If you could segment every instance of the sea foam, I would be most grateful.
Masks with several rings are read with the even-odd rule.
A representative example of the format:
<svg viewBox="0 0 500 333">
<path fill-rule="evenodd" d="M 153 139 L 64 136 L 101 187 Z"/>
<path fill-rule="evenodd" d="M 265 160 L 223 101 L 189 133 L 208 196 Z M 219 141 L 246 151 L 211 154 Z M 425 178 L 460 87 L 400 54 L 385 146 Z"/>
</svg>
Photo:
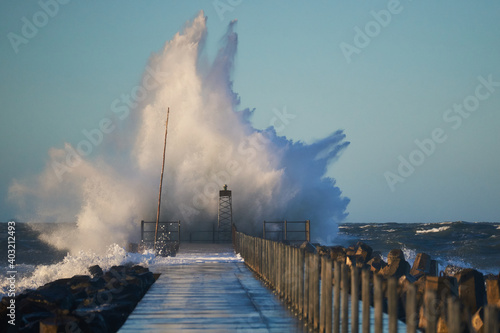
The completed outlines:
<svg viewBox="0 0 500 333">
<path fill-rule="evenodd" d="M 345 219 L 349 199 L 343 196 L 334 179 L 326 176 L 327 168 L 349 144 L 342 131 L 334 131 L 331 135 L 310 144 L 278 136 L 274 128 L 255 129 L 250 121 L 253 110 L 240 107 L 240 97 L 233 91 L 231 75 L 237 51 L 238 37 L 235 30 L 236 21 L 231 22 L 218 53 L 211 62 L 202 56 L 207 33 L 206 16 L 200 13 L 149 59 L 141 85 L 128 92 L 133 103 L 113 103 L 112 114 L 105 117 L 114 128 L 88 156 L 75 156 L 80 146 L 68 143 L 50 150 L 47 166 L 41 174 L 24 179 L 14 180 L 9 189 L 9 197 L 19 208 L 17 218 L 24 221 L 49 222 L 77 222 L 77 230 L 73 232 L 61 229 L 42 235 L 42 239 L 59 249 L 68 249 L 72 255 L 89 251 L 105 256 L 109 244 L 117 243 L 124 247 L 127 242 L 140 240 L 140 220 L 155 221 L 167 109 L 170 109 L 161 220 L 181 220 L 184 229 L 209 230 L 217 220 L 218 192 L 227 183 L 232 191 L 234 220 L 239 230 L 249 233 L 260 233 L 263 220 L 311 220 L 312 240 L 324 237 L 330 243 L 336 235 L 338 223 Z"/>
</svg>

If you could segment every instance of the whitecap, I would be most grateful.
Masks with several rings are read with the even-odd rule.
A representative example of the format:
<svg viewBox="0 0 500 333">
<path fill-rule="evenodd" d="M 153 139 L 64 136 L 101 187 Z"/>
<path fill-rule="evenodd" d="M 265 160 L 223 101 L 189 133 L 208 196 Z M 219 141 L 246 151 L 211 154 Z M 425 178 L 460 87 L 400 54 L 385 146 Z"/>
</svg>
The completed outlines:
<svg viewBox="0 0 500 333">
<path fill-rule="evenodd" d="M 443 226 L 443 227 L 428 229 L 424 229 L 418 230 L 417 229 L 416 234 L 420 234 L 433 233 L 444 231 L 450 229 L 450 226 Z"/>
</svg>

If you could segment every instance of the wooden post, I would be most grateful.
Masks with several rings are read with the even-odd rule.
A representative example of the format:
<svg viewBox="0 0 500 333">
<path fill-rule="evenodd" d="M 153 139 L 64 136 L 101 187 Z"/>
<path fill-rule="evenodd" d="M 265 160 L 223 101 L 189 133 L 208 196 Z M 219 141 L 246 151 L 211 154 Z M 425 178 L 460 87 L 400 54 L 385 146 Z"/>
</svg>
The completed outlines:
<svg viewBox="0 0 500 333">
<path fill-rule="evenodd" d="M 305 251 L 304 251 L 299 248 L 298 250 L 297 248 L 298 256 L 298 285 L 299 283 L 298 290 L 299 293 L 298 298 L 298 310 L 299 316 L 303 317 L 304 313 L 304 296 L 305 292 L 304 287 L 304 279 L 305 281 L 304 272 L 305 274 L 304 265 L 304 257 Z"/>
<path fill-rule="evenodd" d="M 354 264 L 351 267 L 351 333 L 357 333 L 359 326 L 359 274 L 358 269 Z"/>
<path fill-rule="evenodd" d="M 370 273 L 367 269 L 363 269 L 362 272 L 362 279 L 361 277 L 362 283 L 362 333 L 370 333 L 370 327 L 371 329 L 370 322 Z"/>
<path fill-rule="evenodd" d="M 291 308 L 292 304 L 293 295 L 292 280 L 292 255 L 291 246 L 287 245 L 285 245 L 287 249 L 287 288 L 288 300 L 289 304 L 288 308 Z"/>
<path fill-rule="evenodd" d="M 162 187 L 164 170 L 165 160 L 165 156 L 167 137 L 168 126 L 169 112 L 169 107 L 167 110 L 167 114 L 165 132 L 164 143 L 163 152 L 163 156 L 161 174 L 159 189 L 159 193 L 158 204 L 156 220 L 155 234 L 154 245 L 154 251 L 156 251 L 156 244 L 157 240 L 158 228 L 160 216 L 161 197 L 162 191 Z"/>
<path fill-rule="evenodd" d="M 281 269 L 280 282 L 281 288 L 280 286 L 281 291 L 280 293 L 282 298 L 285 298 L 286 294 L 286 251 L 284 243 L 280 243 L 281 261 Z"/>
<path fill-rule="evenodd" d="M 416 288 L 414 284 L 409 284 L 406 295 L 406 319 L 407 333 L 416 333 L 417 325 L 417 320 L 418 316 L 417 309 L 416 292 Z"/>
<path fill-rule="evenodd" d="M 388 304 L 389 326 L 389 333 L 397 333 L 398 319 L 397 296 L 397 280 L 392 277 L 388 279 L 388 287 L 387 292 Z"/>
<path fill-rule="evenodd" d="M 426 290 L 424 298 L 425 300 L 425 315 L 427 322 L 426 329 L 426 333 L 436 333 L 437 329 L 437 317 L 436 298 L 436 294 L 434 290 Z"/>
<path fill-rule="evenodd" d="M 308 316 L 308 322 L 310 326 L 310 328 L 313 328 L 314 312 L 314 300 L 315 296 L 314 287 L 314 271 L 318 269 L 314 269 L 314 260 L 315 254 L 311 253 L 310 252 L 309 261 L 308 273 L 309 277 L 309 295 Z"/>
<path fill-rule="evenodd" d="M 484 311 L 485 318 L 484 323 L 484 333 L 498 333 L 499 331 L 498 313 L 498 309 L 493 305 L 490 304 L 485 306 Z"/>
<path fill-rule="evenodd" d="M 339 261 L 334 261 L 334 289 L 333 320 L 333 333 L 340 333 L 340 296 L 341 274 L 341 265 Z"/>
<path fill-rule="evenodd" d="M 321 282 L 320 303 L 320 320 L 319 329 L 320 333 L 325 331 L 325 327 L 326 305 L 325 307 L 326 299 L 326 293 L 325 272 L 326 260 L 327 260 L 326 256 L 322 256 L 320 257 L 321 265 Z"/>
<path fill-rule="evenodd" d="M 454 299 L 453 297 L 449 297 L 447 302 L 448 314 L 448 318 L 447 322 L 448 328 L 448 333 L 459 333 L 461 332 L 460 327 L 461 323 L 460 312 L 460 306 L 459 302 Z"/>
<path fill-rule="evenodd" d="M 342 305 L 341 306 L 341 315 L 342 333 L 348 333 L 348 315 L 349 311 L 348 306 L 348 291 L 350 286 L 349 285 L 347 266 L 343 263 L 341 265 L 341 286 L 342 284 L 341 301 Z"/>
<path fill-rule="evenodd" d="M 383 296 L 382 279 L 380 275 L 376 274 L 374 276 L 374 321 L 375 327 L 374 329 L 375 333 L 383 333 Z"/>
<path fill-rule="evenodd" d="M 305 251 L 304 252 L 304 293 L 303 314 L 303 319 L 307 319 L 307 323 L 309 319 L 309 312 L 310 292 L 309 286 L 310 280 L 310 266 L 309 262 L 310 258 L 310 253 Z"/>
<path fill-rule="evenodd" d="M 299 249 L 295 247 L 292 247 L 292 251 L 293 263 L 292 267 L 293 269 L 292 281 L 293 293 L 293 307 L 296 313 L 298 313 L 299 308 L 298 304 L 299 304 L 298 298 L 299 300 L 299 259 L 298 255 Z"/>
<path fill-rule="evenodd" d="M 320 262 L 319 261 L 319 255 L 320 254 L 316 253 L 313 256 L 313 262 L 314 266 L 313 271 L 314 275 L 313 279 L 313 283 L 314 305 L 314 330 L 318 330 L 319 328 L 319 305 L 320 307 L 319 292 L 320 292 L 319 287 L 320 274 L 319 269 Z"/>
<path fill-rule="evenodd" d="M 276 275 L 277 281 L 276 279 L 277 289 L 277 294 L 280 298 L 281 296 L 281 287 L 282 289 L 281 277 L 283 273 L 282 270 L 282 265 L 281 265 L 283 258 L 282 259 L 282 254 L 281 247 L 282 249 L 281 243 L 277 242 L 276 245 L 276 250 L 277 254 L 276 257 L 277 261 L 276 263 L 277 271 L 276 269 L 277 277 Z"/>
<path fill-rule="evenodd" d="M 325 265 L 325 280 L 321 282 L 325 284 L 325 312 L 326 310 L 325 319 L 326 323 L 325 324 L 325 332 L 329 333 L 332 332 L 332 259 L 328 258 Z"/>
</svg>

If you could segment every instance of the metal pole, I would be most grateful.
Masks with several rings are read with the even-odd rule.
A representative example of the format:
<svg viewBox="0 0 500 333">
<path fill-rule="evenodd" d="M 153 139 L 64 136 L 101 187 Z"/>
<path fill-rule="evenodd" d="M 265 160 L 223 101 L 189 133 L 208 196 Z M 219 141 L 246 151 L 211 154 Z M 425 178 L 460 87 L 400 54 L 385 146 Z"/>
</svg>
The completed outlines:
<svg viewBox="0 0 500 333">
<path fill-rule="evenodd" d="M 162 186 L 164 170 L 165 158 L 166 144 L 168 127 L 169 111 L 169 107 L 167 110 L 167 115 L 165 133 L 164 142 L 163 153 L 163 157 L 161 175 L 160 183 L 159 188 L 159 195 L 157 212 L 156 223 L 155 232 L 154 247 L 154 251 L 156 251 L 156 246 L 158 229 L 160 213 L 161 198 L 162 190 Z"/>
</svg>

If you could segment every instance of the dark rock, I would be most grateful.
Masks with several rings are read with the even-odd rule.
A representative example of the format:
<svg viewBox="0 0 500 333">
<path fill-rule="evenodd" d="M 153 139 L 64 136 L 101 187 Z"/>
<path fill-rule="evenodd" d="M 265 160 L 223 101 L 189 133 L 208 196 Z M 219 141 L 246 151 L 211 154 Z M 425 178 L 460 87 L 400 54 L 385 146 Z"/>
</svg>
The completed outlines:
<svg viewBox="0 0 500 333">
<path fill-rule="evenodd" d="M 30 301 L 36 303 L 41 307 L 48 310 L 53 310 L 57 308 L 64 310 L 70 310 L 73 306 L 74 298 L 68 286 L 59 284 L 48 284 L 44 286 L 39 288 L 35 291 L 31 292 L 27 298 Z"/>
<path fill-rule="evenodd" d="M 79 308 L 74 311 L 75 316 L 83 319 L 90 326 L 102 326 L 102 322 L 107 327 L 107 331 L 114 332 L 118 330 L 122 326 L 129 314 L 135 306 L 135 304 L 124 302 L 118 302 L 120 303 L 106 304 L 96 307 L 83 307 Z"/>
<path fill-rule="evenodd" d="M 311 253 L 316 253 L 316 247 L 312 244 L 309 242 L 305 241 L 300 245 L 300 249 L 306 252 Z"/>
<path fill-rule="evenodd" d="M 404 275 L 409 274 L 410 268 L 409 263 L 405 260 L 403 252 L 399 249 L 394 249 L 389 252 L 387 265 L 377 273 L 380 274 L 386 278 L 390 277 L 394 277 L 399 278 Z"/>
<path fill-rule="evenodd" d="M 425 281 L 425 290 L 433 290 L 436 294 L 436 295 L 446 301 L 451 296 L 455 297 L 459 296 L 458 285 L 456 278 L 452 277 L 445 276 L 439 277 L 429 276 L 424 277 Z"/>
<path fill-rule="evenodd" d="M 101 333 L 108 332 L 105 326 L 103 330 L 95 330 L 90 327 L 84 321 L 77 317 L 67 315 L 69 316 L 62 316 L 51 318 L 45 319 L 40 322 L 40 332 L 92 332 Z"/>
<path fill-rule="evenodd" d="M 400 249 L 394 249 L 390 251 L 388 255 L 387 260 L 388 265 L 390 265 L 393 263 L 391 262 L 405 260 L 404 254 L 402 250 Z"/>
<path fill-rule="evenodd" d="M 354 257 L 356 254 L 356 250 L 354 246 L 349 246 L 351 247 L 346 248 L 345 253 L 346 251 L 346 256 L 349 256 Z"/>
<path fill-rule="evenodd" d="M 27 314 L 23 314 L 22 317 L 22 326 L 27 327 L 35 327 L 33 328 L 39 327 L 38 324 L 39 321 L 49 318 L 51 318 L 55 317 L 55 314 L 51 312 L 44 311 L 42 312 L 35 312 Z"/>
<path fill-rule="evenodd" d="M 330 247 L 330 258 L 334 261 L 340 261 L 344 263 L 345 263 L 346 259 L 346 249 L 341 246 L 332 246 L 334 247 Z"/>
<path fill-rule="evenodd" d="M 416 256 L 414 263 L 410 271 L 410 274 L 416 277 L 418 277 L 422 275 L 431 275 L 431 258 L 428 254 L 424 253 L 418 253 Z"/>
<path fill-rule="evenodd" d="M 382 260 L 382 258 L 377 256 L 371 259 L 367 262 L 367 265 L 369 265 L 371 271 L 375 273 L 377 273 L 382 269 L 388 265 Z"/>
<path fill-rule="evenodd" d="M 318 246 L 317 249 L 318 254 L 321 256 L 329 256 L 330 254 L 330 249 L 326 246 Z"/>
<path fill-rule="evenodd" d="M 356 255 L 357 262 L 367 263 L 371 258 L 373 250 L 371 247 L 366 244 L 362 242 L 358 242 L 355 247 L 356 252 L 355 253 L 355 257 Z"/>
<path fill-rule="evenodd" d="M 146 292 L 152 284 L 156 281 L 153 273 L 148 271 L 149 272 L 142 273 L 137 276 L 143 281 L 143 285 L 145 288 L 144 292 Z"/>
<path fill-rule="evenodd" d="M 134 265 L 136 266 L 131 267 L 130 271 L 136 274 L 140 274 L 150 272 L 149 269 L 139 265 Z"/>
<path fill-rule="evenodd" d="M 448 265 L 445 269 L 443 273 L 445 276 L 449 276 L 454 277 L 456 274 L 465 269 L 465 268 L 457 266 L 452 265 Z"/>
<path fill-rule="evenodd" d="M 474 313 L 481 307 L 485 305 L 486 299 L 485 284 L 483 274 L 473 269 L 464 269 L 455 275 L 458 282 L 459 287 L 458 288 L 459 296 L 464 305 L 469 309 L 470 313 Z"/>
<path fill-rule="evenodd" d="M 90 266 L 88 269 L 89 272 L 92 277 L 92 278 L 96 278 L 101 277 L 105 274 L 104 273 L 102 269 L 99 265 L 93 265 L 95 266 Z"/>
<path fill-rule="evenodd" d="M 27 290 L 16 297 L 16 323 L 18 323 L 17 332 L 56 332 L 60 331 L 83 332 L 112 332 L 117 331 L 142 297 L 155 280 L 153 274 L 146 268 L 138 265 L 134 266 L 115 266 L 109 271 L 99 277 L 92 277 L 85 275 L 78 275 L 68 279 L 60 279 L 49 283 L 35 290 Z M 7 317 L 6 312 L 10 299 L 4 297 L 0 303 L 0 312 L 2 319 Z M 6 321 L 0 320 L 0 332 L 10 332 Z M 98 265 L 88 271 L 99 274 Z"/>
</svg>

